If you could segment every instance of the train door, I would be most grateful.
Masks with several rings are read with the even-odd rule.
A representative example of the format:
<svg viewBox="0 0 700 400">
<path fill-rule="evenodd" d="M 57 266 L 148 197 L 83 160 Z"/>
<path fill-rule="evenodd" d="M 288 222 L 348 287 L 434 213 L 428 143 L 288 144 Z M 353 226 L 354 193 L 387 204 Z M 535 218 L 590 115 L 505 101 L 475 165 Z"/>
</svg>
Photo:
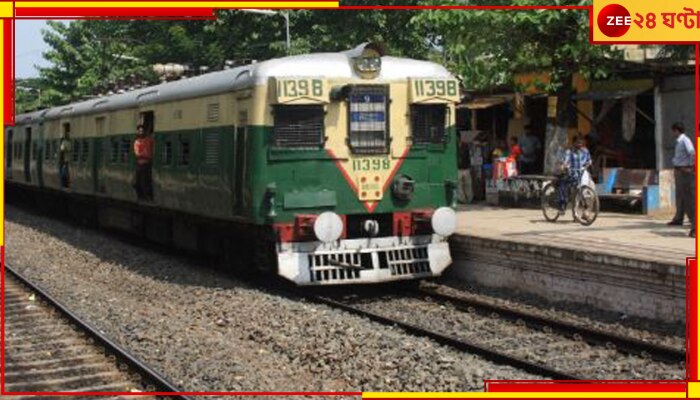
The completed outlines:
<svg viewBox="0 0 700 400">
<path fill-rule="evenodd" d="M 24 154 L 23 153 L 24 160 L 24 174 L 26 182 L 31 182 L 31 161 L 32 139 L 32 127 L 25 127 Z"/>
<path fill-rule="evenodd" d="M 139 112 L 139 124 L 143 126 L 143 131 L 147 137 L 150 137 L 151 141 L 150 150 L 151 162 L 143 165 L 138 165 L 138 161 L 135 167 L 136 171 L 136 177 L 137 193 L 140 199 L 145 199 L 153 202 L 154 183 L 153 182 L 153 159 L 155 147 L 155 112 L 152 110 L 148 110 Z M 135 144 L 134 147 L 135 150 L 141 147 Z M 144 149 L 148 149 L 147 145 Z"/>
<path fill-rule="evenodd" d="M 48 152 L 47 145 L 45 138 L 43 117 L 39 122 L 38 127 L 38 134 L 37 143 L 35 147 L 36 155 L 35 154 L 36 166 L 36 174 L 38 185 L 43 188 L 43 169 L 44 153 Z"/>
<path fill-rule="evenodd" d="M 71 128 L 70 122 L 64 122 L 61 124 L 62 128 L 62 132 L 59 144 L 59 171 L 60 185 L 62 188 L 66 188 L 70 187 L 71 181 L 71 176 L 70 163 L 72 155 L 71 152 L 77 149 L 72 149 L 72 144 L 70 140 Z"/>
<path fill-rule="evenodd" d="M 92 140 L 92 159 L 90 160 L 93 192 L 96 193 L 100 192 L 99 171 L 102 165 L 104 151 L 102 143 L 105 138 L 106 128 L 106 116 L 103 116 L 95 118 L 95 130 L 96 136 Z"/>
<path fill-rule="evenodd" d="M 10 179 L 12 178 L 12 163 L 14 155 L 13 129 L 7 129 L 7 138 L 5 147 L 6 165 L 6 177 Z"/>
<path fill-rule="evenodd" d="M 245 205 L 244 197 L 245 193 L 244 186 L 245 186 L 246 166 L 246 145 L 248 118 L 247 111 L 241 111 L 239 114 L 239 125 L 236 129 L 235 142 L 234 176 L 235 194 L 235 200 L 236 214 L 240 215 L 244 213 Z"/>
</svg>

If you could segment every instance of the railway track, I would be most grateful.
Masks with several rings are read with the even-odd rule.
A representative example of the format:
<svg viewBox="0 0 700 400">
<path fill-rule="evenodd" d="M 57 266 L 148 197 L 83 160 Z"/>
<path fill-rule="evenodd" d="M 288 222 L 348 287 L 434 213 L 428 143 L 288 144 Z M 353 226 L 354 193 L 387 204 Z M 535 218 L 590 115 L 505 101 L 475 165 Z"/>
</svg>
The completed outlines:
<svg viewBox="0 0 700 400">
<path fill-rule="evenodd" d="M 345 302 L 322 296 L 309 298 L 315 302 L 337 308 L 382 324 L 398 327 L 411 334 L 426 337 L 446 346 L 478 355 L 496 363 L 508 365 L 532 373 L 559 380 L 579 380 L 584 379 L 575 375 L 553 369 L 546 366 L 534 363 L 513 355 L 491 349 L 474 342 L 461 339 L 452 335 L 442 333 L 416 325 L 368 311 Z"/>
<path fill-rule="evenodd" d="M 12 394 L 59 392 L 109 392 L 115 396 L 133 394 L 137 392 L 155 392 L 159 395 L 173 399 L 189 399 L 189 397 L 168 394 L 181 391 L 164 378 L 78 317 L 40 288 L 30 282 L 13 269 L 5 265 L 5 324 L 4 328 L 5 346 L 5 391 Z"/>
<path fill-rule="evenodd" d="M 469 299 L 440 293 L 438 288 L 434 286 L 423 286 L 413 292 L 413 294 L 428 297 L 437 302 L 451 305 L 457 309 L 468 312 L 478 312 L 484 315 L 495 314 L 500 318 L 519 323 L 523 323 L 529 327 L 535 329 L 551 330 L 574 340 L 581 340 L 593 345 L 605 346 L 627 354 L 638 355 L 666 363 L 681 363 L 686 361 L 686 352 L 672 347 L 647 342 L 634 338 L 628 337 L 559 320 L 552 319 L 509 307 L 497 305 L 474 299 Z"/>
<path fill-rule="evenodd" d="M 337 308 L 382 324 L 398 327 L 411 334 L 429 338 L 443 345 L 478 355 L 496 363 L 508 365 L 527 372 L 553 379 L 566 380 L 630 378 L 626 375 L 610 376 L 610 370 L 617 368 L 621 374 L 639 371 L 659 370 L 658 365 L 668 366 L 669 375 L 679 375 L 684 370 L 685 352 L 676 349 L 543 317 L 475 300 L 459 298 L 440 293 L 434 288 L 421 286 L 421 288 L 370 296 L 319 295 L 305 297 L 311 301 Z M 435 308 L 434 317 L 420 319 L 417 314 L 429 315 L 426 311 L 405 304 L 407 300 L 426 303 L 423 308 Z M 453 323 L 477 326 L 472 333 L 451 327 Z M 492 334 L 497 330 L 494 325 L 511 325 L 506 334 Z M 470 322 L 458 321 L 466 316 Z M 442 318 L 448 323 L 439 323 Z M 438 315 L 447 313 L 448 317 Z M 402 306 L 406 311 L 399 311 Z M 684 377 L 684 372 L 677 379 Z M 529 346 L 528 341 L 535 343 Z"/>
</svg>

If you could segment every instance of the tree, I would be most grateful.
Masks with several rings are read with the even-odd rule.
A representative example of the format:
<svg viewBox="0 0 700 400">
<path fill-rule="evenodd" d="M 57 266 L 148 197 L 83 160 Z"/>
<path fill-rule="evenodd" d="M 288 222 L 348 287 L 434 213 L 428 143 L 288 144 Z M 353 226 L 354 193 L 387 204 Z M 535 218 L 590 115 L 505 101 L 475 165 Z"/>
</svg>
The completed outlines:
<svg viewBox="0 0 700 400">
<path fill-rule="evenodd" d="M 477 89 L 505 84 L 514 85 L 513 77 L 516 72 L 535 71 L 549 73 L 550 81 L 544 88 L 549 94 L 557 97 L 556 117 L 548 122 L 546 134 L 545 170 L 551 173 L 559 151 L 566 143 L 572 91 L 572 75 L 579 73 L 588 78 L 599 79 L 605 77 L 611 70 L 614 62 L 622 55 L 608 46 L 589 44 L 589 25 L 588 12 L 583 10 L 534 10 L 530 11 L 456 10 L 430 10 L 417 15 L 413 22 L 433 31 L 432 36 L 438 39 L 450 67 L 463 77 L 466 86 Z M 590 5 L 590 0 L 569 1 L 555 0 L 552 5 Z M 513 5 L 530 6 L 540 4 L 538 0 L 516 0 L 506 2 Z M 458 3 L 477 6 L 477 2 L 466 0 Z"/>
<path fill-rule="evenodd" d="M 42 86 L 40 80 L 36 78 L 28 78 L 26 79 L 17 79 L 15 82 L 15 110 L 16 114 L 22 113 L 37 109 L 41 107 L 40 95 L 42 90 Z"/>
<path fill-rule="evenodd" d="M 51 62 L 51 66 L 38 69 L 42 83 L 47 89 L 42 92 L 42 102 L 53 105 L 74 101 L 98 91 L 106 91 L 107 87 L 116 85 L 117 81 L 126 79 L 132 75 L 143 75 L 149 73 L 147 64 L 143 60 L 133 56 L 133 46 L 137 40 L 129 36 L 130 21 L 115 21 L 81 20 L 66 24 L 54 21 L 48 21 L 49 29 L 42 30 L 44 40 L 51 48 L 44 54 L 44 58 Z"/>
<path fill-rule="evenodd" d="M 53 65 L 40 69 L 40 78 L 45 89 L 41 92 L 42 103 L 48 105 L 64 104 L 97 93 L 106 93 L 134 75 L 153 81 L 155 77 L 150 69 L 155 63 L 177 63 L 189 65 L 193 70 L 204 65 L 213 70 L 223 68 L 225 61 L 251 59 L 262 60 L 287 55 L 284 17 L 248 13 L 238 10 L 218 11 L 218 19 L 211 21 L 122 21 L 82 20 L 65 23 L 50 21 L 42 36 L 50 48 L 43 56 Z M 360 11 L 354 12 L 331 10 L 290 10 L 290 22 L 293 41 L 290 53 L 297 54 L 310 52 L 346 50 L 363 42 L 374 40 L 387 43 L 393 54 L 421 58 L 427 56 L 429 45 L 422 31 L 413 29 L 409 26 L 416 11 Z M 371 0 L 354 0 L 353 5 L 371 5 Z"/>
<path fill-rule="evenodd" d="M 300 37 L 304 44 L 301 52 L 338 51 L 346 50 L 368 41 L 382 42 L 386 45 L 392 55 L 423 59 L 427 58 L 430 54 L 431 44 L 427 37 L 430 29 L 412 23 L 413 18 L 421 12 L 414 10 L 359 10 L 355 11 L 341 10 L 308 10 L 299 12 L 295 16 L 294 34 Z M 377 2 L 370 0 L 355 0 L 350 2 L 343 2 L 343 5 L 362 6 L 373 5 Z M 417 1 L 385 1 L 383 5 L 414 5 L 421 3 Z"/>
</svg>

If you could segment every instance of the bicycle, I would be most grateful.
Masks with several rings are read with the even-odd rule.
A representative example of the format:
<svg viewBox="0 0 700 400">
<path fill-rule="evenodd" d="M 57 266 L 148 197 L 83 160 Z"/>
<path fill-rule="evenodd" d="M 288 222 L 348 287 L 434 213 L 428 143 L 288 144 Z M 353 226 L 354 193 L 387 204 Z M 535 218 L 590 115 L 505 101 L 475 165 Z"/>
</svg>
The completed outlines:
<svg viewBox="0 0 700 400">
<path fill-rule="evenodd" d="M 579 180 L 576 184 L 571 184 L 568 189 L 564 209 L 565 211 L 571 204 L 571 208 L 574 220 L 582 225 L 587 226 L 591 225 L 597 218 L 599 211 L 599 201 L 597 193 L 592 187 L 592 181 L 586 168 L 582 168 Z M 541 197 L 542 209 L 545 219 L 550 222 L 554 222 L 563 214 L 560 210 L 559 206 L 557 188 L 558 190 L 558 180 L 546 183 L 543 187 Z"/>
</svg>

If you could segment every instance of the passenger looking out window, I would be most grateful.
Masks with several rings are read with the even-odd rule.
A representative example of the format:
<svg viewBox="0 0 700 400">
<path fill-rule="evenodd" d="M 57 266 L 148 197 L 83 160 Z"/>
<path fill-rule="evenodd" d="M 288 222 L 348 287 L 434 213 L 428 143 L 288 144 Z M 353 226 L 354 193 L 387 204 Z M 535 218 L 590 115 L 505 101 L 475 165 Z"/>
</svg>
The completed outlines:
<svg viewBox="0 0 700 400">
<path fill-rule="evenodd" d="M 136 161 L 136 167 L 134 181 L 134 187 L 139 200 L 149 201 L 153 201 L 152 168 L 152 164 L 154 145 L 154 141 L 150 133 L 145 133 L 143 125 L 138 125 L 136 138 L 133 144 L 133 149 Z"/>
<path fill-rule="evenodd" d="M 59 148 L 59 168 L 60 184 L 61 188 L 69 188 L 70 186 L 69 162 L 70 162 L 72 146 L 69 134 L 65 129 L 60 141 Z"/>
</svg>

